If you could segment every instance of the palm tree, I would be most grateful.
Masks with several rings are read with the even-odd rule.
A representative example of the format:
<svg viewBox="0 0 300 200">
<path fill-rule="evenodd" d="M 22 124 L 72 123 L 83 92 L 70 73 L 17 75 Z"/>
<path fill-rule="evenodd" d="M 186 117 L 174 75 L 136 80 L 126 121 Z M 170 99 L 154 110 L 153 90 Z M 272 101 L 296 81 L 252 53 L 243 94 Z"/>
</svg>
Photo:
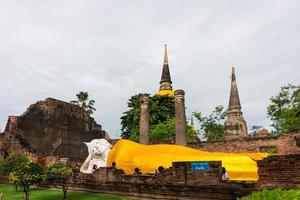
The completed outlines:
<svg viewBox="0 0 300 200">
<path fill-rule="evenodd" d="M 74 100 L 69 103 L 71 103 L 77 105 L 78 105 L 84 109 L 88 114 L 88 115 L 93 114 L 93 113 L 96 109 L 94 108 L 95 100 L 89 100 L 88 95 L 89 97 L 88 92 L 86 92 L 80 91 L 77 95 L 76 93 L 77 100 Z"/>
</svg>

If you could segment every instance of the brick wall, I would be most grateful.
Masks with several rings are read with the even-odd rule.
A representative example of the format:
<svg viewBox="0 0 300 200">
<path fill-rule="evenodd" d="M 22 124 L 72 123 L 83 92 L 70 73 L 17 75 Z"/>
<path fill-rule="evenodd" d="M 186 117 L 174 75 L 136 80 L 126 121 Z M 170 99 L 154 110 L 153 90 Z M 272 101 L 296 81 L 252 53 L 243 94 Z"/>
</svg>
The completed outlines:
<svg viewBox="0 0 300 200">
<path fill-rule="evenodd" d="M 261 187 L 282 187 L 286 188 L 298 186 L 300 185 L 300 154 L 295 154 L 293 155 L 284 155 L 286 156 L 281 155 L 271 156 L 260 161 L 258 161 L 258 165 L 259 183 Z"/>
<path fill-rule="evenodd" d="M 192 170 L 191 162 L 175 162 L 171 168 L 167 169 L 161 173 L 153 174 L 131 175 L 124 174 L 122 170 L 111 168 L 101 168 L 97 170 L 92 174 L 75 173 L 69 189 L 75 190 L 91 192 L 132 196 L 141 199 L 235 199 L 250 194 L 251 192 L 260 190 L 265 187 L 272 188 L 276 187 L 291 188 L 296 187 L 300 185 L 300 154 L 294 154 L 292 155 L 281 155 L 271 156 L 258 162 L 259 172 L 259 182 L 232 181 L 222 182 L 220 179 L 220 174 L 221 162 L 208 162 L 209 166 L 208 170 Z M 0 182 L 6 180 L 5 177 L 0 178 Z"/>
<path fill-rule="evenodd" d="M 196 171 L 192 170 L 190 162 L 177 162 L 173 164 L 172 168 L 168 169 L 161 173 L 155 174 L 129 175 L 124 174 L 121 170 L 110 168 L 101 168 L 92 174 L 86 174 L 76 173 L 70 189 L 93 192 L 98 192 L 138 197 L 138 199 L 220 199 L 234 199 L 238 197 L 246 195 L 257 189 L 257 185 L 253 182 L 249 183 L 245 182 L 221 182 L 220 177 L 220 172 L 221 162 L 209 162 L 209 166 L 208 170 L 202 171 Z"/>
<path fill-rule="evenodd" d="M 172 167 L 161 173 L 155 174 L 131 175 L 126 175 L 121 170 L 110 168 L 101 168 L 92 174 L 76 174 L 71 188 L 76 190 L 114 194 L 137 197 L 139 199 L 235 199 L 250 194 L 251 192 L 260 190 L 265 187 L 272 188 L 277 187 L 290 188 L 294 188 L 300 185 L 300 154 L 295 154 L 291 155 L 281 155 L 271 156 L 258 162 L 259 172 L 259 182 L 232 181 L 222 182 L 220 179 L 220 172 L 221 162 L 209 162 L 209 169 L 206 171 L 196 171 L 192 170 L 190 162 L 175 162 Z"/>
<path fill-rule="evenodd" d="M 300 133 L 287 133 L 277 137 L 267 137 L 257 138 L 239 139 L 227 141 L 212 141 L 210 142 L 204 141 L 196 143 L 189 143 L 189 147 L 195 148 L 201 150 L 215 152 L 237 152 L 235 153 L 242 152 L 261 152 L 265 149 L 272 148 L 276 150 L 278 154 L 283 154 L 300 153 L 300 141 L 297 146 L 297 142 L 300 138 Z"/>
</svg>

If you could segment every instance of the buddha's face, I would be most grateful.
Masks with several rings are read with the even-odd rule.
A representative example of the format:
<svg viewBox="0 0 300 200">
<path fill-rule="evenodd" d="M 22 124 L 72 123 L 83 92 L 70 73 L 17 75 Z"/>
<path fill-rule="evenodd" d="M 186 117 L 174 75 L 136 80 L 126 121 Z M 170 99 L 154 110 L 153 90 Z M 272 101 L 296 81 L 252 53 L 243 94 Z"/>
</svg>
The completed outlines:
<svg viewBox="0 0 300 200">
<path fill-rule="evenodd" d="M 95 139 L 88 143 L 84 143 L 87 145 L 88 149 L 90 155 L 98 157 L 102 157 L 102 156 L 109 151 L 112 146 L 111 144 L 104 139 Z"/>
</svg>

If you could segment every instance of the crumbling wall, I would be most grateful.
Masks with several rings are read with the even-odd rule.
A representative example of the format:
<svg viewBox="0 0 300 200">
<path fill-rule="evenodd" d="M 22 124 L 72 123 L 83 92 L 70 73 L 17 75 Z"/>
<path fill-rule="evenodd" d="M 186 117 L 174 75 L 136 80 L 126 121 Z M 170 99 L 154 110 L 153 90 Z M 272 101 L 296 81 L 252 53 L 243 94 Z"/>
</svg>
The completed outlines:
<svg viewBox="0 0 300 200">
<path fill-rule="evenodd" d="M 111 168 L 101 168 L 97 170 L 92 174 L 85 174 L 79 173 L 75 174 L 71 188 L 72 189 L 84 191 L 133 196 L 139 199 L 220 199 L 232 199 L 250 194 L 253 191 L 257 190 L 256 183 L 252 182 L 222 182 L 220 172 L 221 166 L 221 162 L 211 161 L 213 162 L 208 162 L 210 167 L 206 170 L 193 170 L 191 166 L 191 162 L 175 162 L 172 167 L 160 173 L 154 174 L 128 175 L 124 174 L 122 170 Z"/>
<path fill-rule="evenodd" d="M 232 152 L 236 153 L 243 152 L 264 152 L 267 150 L 271 150 L 275 153 L 284 155 L 287 154 L 293 154 L 300 153 L 300 142 L 297 140 L 300 140 L 300 133 L 287 133 L 281 135 L 277 137 L 262 137 L 243 139 L 238 139 L 227 141 L 226 140 L 220 141 L 211 141 L 209 142 L 205 141 L 194 143 L 189 143 L 189 147 L 195 148 L 201 150 L 215 152 Z"/>
<path fill-rule="evenodd" d="M 97 124 L 93 118 L 87 115 L 81 107 L 65 102 L 51 98 L 47 98 L 46 100 L 37 102 L 29 107 L 25 113 L 20 116 L 10 116 L 7 123 L 3 137 L 3 148 L 8 152 L 21 152 L 28 151 L 43 156 L 54 156 L 67 157 L 74 161 L 82 162 L 88 154 L 87 151 L 87 147 L 82 143 L 91 141 L 92 139 L 105 137 L 105 131 L 102 130 L 101 125 Z"/>
<path fill-rule="evenodd" d="M 300 154 L 294 154 L 292 155 L 281 155 L 271 156 L 258 162 L 258 168 L 259 179 L 257 182 L 237 181 L 221 181 L 221 173 L 220 175 L 221 162 L 208 162 L 209 166 L 208 170 L 193 170 L 191 166 L 191 162 L 175 162 L 172 167 L 161 173 L 154 174 L 128 175 L 124 174 L 122 170 L 111 168 L 101 168 L 91 174 L 76 173 L 70 188 L 77 190 L 131 196 L 137 197 L 139 199 L 228 199 L 233 199 L 248 195 L 252 192 L 261 190 L 266 187 L 271 188 L 281 187 L 286 188 L 295 188 L 299 186 L 300 182 Z"/>
<path fill-rule="evenodd" d="M 260 161 L 258 161 L 258 166 L 259 182 L 262 188 L 263 187 L 267 187 L 271 188 L 282 187 L 286 188 L 299 186 L 300 184 L 300 154 L 296 154 L 292 155 L 278 155 L 270 156 Z"/>
</svg>

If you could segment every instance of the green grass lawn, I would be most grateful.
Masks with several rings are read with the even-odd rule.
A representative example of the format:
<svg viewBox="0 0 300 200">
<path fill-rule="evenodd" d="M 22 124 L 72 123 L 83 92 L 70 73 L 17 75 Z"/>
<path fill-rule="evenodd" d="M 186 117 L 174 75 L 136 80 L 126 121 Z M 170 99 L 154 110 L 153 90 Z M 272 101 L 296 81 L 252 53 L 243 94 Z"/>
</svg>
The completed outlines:
<svg viewBox="0 0 300 200">
<path fill-rule="evenodd" d="M 91 193 L 78 192 L 68 191 L 67 196 L 68 200 L 129 200 L 132 198 L 121 197 L 115 196 L 103 195 Z M 47 189 L 38 189 L 40 190 L 33 189 L 31 192 L 30 196 L 30 200 L 62 200 L 63 198 L 63 193 L 61 190 Z M 13 185 L 7 184 L 0 184 L 0 190 L 3 194 L 3 200 L 22 200 L 23 198 L 23 192 L 14 192 L 14 188 Z"/>
</svg>

